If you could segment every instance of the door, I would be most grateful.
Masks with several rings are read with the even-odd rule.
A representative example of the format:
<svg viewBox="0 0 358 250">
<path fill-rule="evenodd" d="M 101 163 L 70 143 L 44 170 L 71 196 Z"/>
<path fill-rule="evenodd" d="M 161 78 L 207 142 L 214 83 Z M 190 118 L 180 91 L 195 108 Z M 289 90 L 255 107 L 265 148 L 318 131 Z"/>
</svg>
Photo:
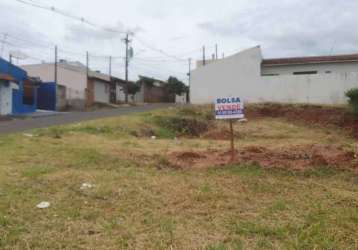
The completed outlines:
<svg viewBox="0 0 358 250">
<path fill-rule="evenodd" d="M 114 103 L 115 104 L 117 100 L 116 89 L 116 84 L 111 83 L 109 86 L 110 90 L 110 103 Z"/>
<path fill-rule="evenodd" d="M 0 115 L 8 115 L 12 113 L 12 94 L 11 89 L 8 83 L 0 83 Z"/>
</svg>

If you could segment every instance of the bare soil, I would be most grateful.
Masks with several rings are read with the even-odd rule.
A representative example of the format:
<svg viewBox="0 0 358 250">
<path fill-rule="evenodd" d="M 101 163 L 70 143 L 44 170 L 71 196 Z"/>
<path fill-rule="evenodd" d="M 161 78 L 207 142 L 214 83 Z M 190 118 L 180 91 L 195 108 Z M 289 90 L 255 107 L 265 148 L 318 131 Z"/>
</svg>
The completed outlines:
<svg viewBox="0 0 358 250">
<path fill-rule="evenodd" d="M 171 166 L 173 166 L 179 169 L 205 169 L 215 167 L 226 166 L 231 163 L 240 164 L 257 164 L 266 168 L 280 168 L 296 170 L 305 170 L 313 167 L 324 166 L 329 166 L 344 169 L 349 169 L 358 170 L 358 157 L 354 152 L 345 150 L 341 148 L 332 146 L 310 145 L 306 146 L 292 146 L 288 148 L 276 149 L 270 149 L 263 147 L 257 147 L 253 146 L 240 149 L 236 154 L 236 158 L 235 162 L 230 162 L 230 152 L 226 151 L 213 150 L 198 152 L 176 152 L 169 154 L 168 158 Z"/>
<path fill-rule="evenodd" d="M 10 117 L 6 116 L 1 116 L 0 114 L 0 122 L 3 121 L 8 121 L 12 120 Z"/>
<path fill-rule="evenodd" d="M 342 128 L 348 131 L 353 137 L 358 138 L 358 118 L 349 113 L 347 109 L 343 107 L 335 107 L 315 105 L 287 105 L 275 104 L 267 103 L 269 104 L 252 105 L 248 106 L 246 110 L 248 119 L 252 119 L 266 117 L 279 118 L 283 118 L 294 122 L 298 122 L 310 125 L 316 125 L 328 127 L 337 127 Z"/>
</svg>

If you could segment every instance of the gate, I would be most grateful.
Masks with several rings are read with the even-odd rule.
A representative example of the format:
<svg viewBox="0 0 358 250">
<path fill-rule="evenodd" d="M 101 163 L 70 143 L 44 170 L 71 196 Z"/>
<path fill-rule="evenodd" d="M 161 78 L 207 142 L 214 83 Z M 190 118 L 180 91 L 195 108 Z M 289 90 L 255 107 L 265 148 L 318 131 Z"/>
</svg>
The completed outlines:
<svg viewBox="0 0 358 250">
<path fill-rule="evenodd" d="M 57 100 L 56 93 L 56 83 L 43 83 L 39 86 L 37 96 L 37 105 L 38 109 L 44 110 L 55 111 L 56 109 L 56 98 Z"/>
</svg>

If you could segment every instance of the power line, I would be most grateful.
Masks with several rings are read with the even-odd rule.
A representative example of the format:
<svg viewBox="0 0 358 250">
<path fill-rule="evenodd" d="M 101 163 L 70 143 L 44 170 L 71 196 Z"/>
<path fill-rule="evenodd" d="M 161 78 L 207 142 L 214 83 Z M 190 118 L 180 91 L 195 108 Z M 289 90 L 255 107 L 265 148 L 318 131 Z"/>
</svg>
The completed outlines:
<svg viewBox="0 0 358 250">
<path fill-rule="evenodd" d="M 83 17 L 76 16 L 72 14 L 57 8 L 53 6 L 41 4 L 31 0 L 16 0 L 16 1 L 21 3 L 27 5 L 45 10 L 56 13 L 65 17 L 70 18 L 88 25 L 109 32 L 123 34 L 129 33 L 121 30 L 111 28 L 107 28 L 96 24 L 90 21 Z M 170 54 L 162 50 L 150 45 L 142 39 L 136 35 L 134 33 L 130 32 L 143 46 L 153 51 L 155 51 L 167 57 L 172 58 L 179 61 L 185 61 L 188 59 L 180 58 L 175 55 Z M 197 51 L 197 49 L 196 49 L 192 51 Z"/>
<path fill-rule="evenodd" d="M 158 49 L 152 46 L 145 42 L 140 38 L 136 35 L 133 36 L 136 38 L 137 42 L 138 41 L 144 46 L 147 48 L 157 52 L 167 57 L 177 59 L 175 60 L 182 61 L 186 61 L 186 59 L 180 58 L 174 55 L 169 54 L 164 51 L 160 49 Z"/>
<path fill-rule="evenodd" d="M 34 1 L 16 0 L 16 1 L 21 3 L 27 5 L 41 9 L 61 15 L 65 17 L 70 18 L 88 25 L 109 32 L 115 33 L 119 33 L 123 34 L 127 32 L 119 30 L 116 29 L 103 27 L 96 24 L 90 21 L 83 17 L 76 16 L 63 10 L 57 8 L 53 6 L 36 3 Z"/>
<path fill-rule="evenodd" d="M 7 33 L 0 33 L 1 34 L 3 35 L 7 34 L 9 38 L 11 38 L 15 40 L 23 42 L 37 46 L 38 47 L 52 49 L 53 51 L 56 45 L 52 42 L 47 44 L 38 42 L 35 42 L 30 40 L 17 37 L 18 36 L 11 35 Z M 85 52 L 78 52 L 71 50 L 67 49 L 63 49 L 59 47 L 58 51 L 63 53 L 68 54 L 78 55 L 85 56 Z M 101 55 L 94 53 L 96 54 L 92 54 L 91 57 L 103 58 L 107 58 L 111 55 Z M 113 58 L 121 59 L 125 58 L 122 56 L 114 56 Z M 18 45 L 19 47 L 21 46 L 19 45 Z"/>
</svg>

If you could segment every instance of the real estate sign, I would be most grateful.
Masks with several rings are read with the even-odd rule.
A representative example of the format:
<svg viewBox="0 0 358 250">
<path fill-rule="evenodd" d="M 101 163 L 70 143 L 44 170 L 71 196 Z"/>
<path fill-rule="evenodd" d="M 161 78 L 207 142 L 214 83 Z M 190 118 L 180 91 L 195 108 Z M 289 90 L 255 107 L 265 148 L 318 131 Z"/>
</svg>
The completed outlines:
<svg viewBox="0 0 358 250">
<path fill-rule="evenodd" d="M 215 103 L 215 111 L 216 119 L 222 119 L 220 120 L 229 119 L 242 119 L 245 117 L 244 112 L 244 104 L 241 98 L 237 97 L 224 97 L 220 98 L 216 98 Z"/>
</svg>

